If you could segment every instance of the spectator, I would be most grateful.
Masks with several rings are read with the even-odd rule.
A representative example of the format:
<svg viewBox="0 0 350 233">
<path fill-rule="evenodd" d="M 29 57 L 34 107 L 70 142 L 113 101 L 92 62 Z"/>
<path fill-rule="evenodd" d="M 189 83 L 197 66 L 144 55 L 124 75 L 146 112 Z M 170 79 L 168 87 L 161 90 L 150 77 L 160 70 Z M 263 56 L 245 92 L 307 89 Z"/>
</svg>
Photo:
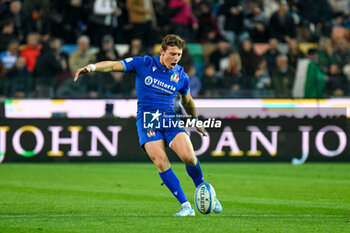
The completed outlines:
<svg viewBox="0 0 350 233">
<path fill-rule="evenodd" d="M 335 59 L 332 42 L 331 39 L 327 38 L 321 38 L 319 42 L 318 62 L 318 64 L 322 72 L 326 74 L 330 74 L 330 68 L 331 64 L 335 63 Z"/>
<path fill-rule="evenodd" d="M 293 38 L 288 41 L 288 52 L 287 54 L 289 66 L 295 70 L 296 70 L 297 63 L 299 58 L 303 58 L 304 56 L 304 55 L 300 50 L 298 46 L 298 41 L 295 39 Z"/>
<path fill-rule="evenodd" d="M 196 39 L 195 35 L 198 28 L 198 22 L 194 15 L 193 14 L 191 6 L 191 1 L 189 0 L 169 0 L 169 8 L 172 9 L 176 9 L 177 12 L 174 16 L 170 18 L 171 28 L 171 32 L 178 35 L 184 39 L 188 42 L 192 42 Z"/>
<path fill-rule="evenodd" d="M 271 79 L 272 83 L 272 88 L 274 92 L 275 97 L 278 98 L 290 98 L 291 96 L 291 91 L 293 87 L 294 84 L 294 80 L 295 70 L 293 67 L 288 64 L 288 57 L 285 55 L 281 54 L 277 56 L 276 65 L 276 66 L 272 71 Z"/>
<path fill-rule="evenodd" d="M 125 58 L 137 56 L 145 56 L 146 54 L 146 52 L 142 44 L 142 41 L 139 39 L 133 39 L 130 43 L 129 49 L 127 53 L 125 54 L 124 55 Z"/>
<path fill-rule="evenodd" d="M 222 82 L 224 87 L 223 88 L 224 94 L 234 95 L 237 94 L 232 92 L 236 92 L 241 88 L 240 86 L 240 82 L 242 78 L 241 71 L 242 67 L 241 65 L 241 61 L 238 53 L 234 53 L 229 56 L 229 63 L 225 70 L 224 69 L 224 74 Z"/>
<path fill-rule="evenodd" d="M 31 29 L 30 27 L 29 20 L 28 16 L 26 15 L 22 9 L 22 2 L 18 0 L 14 0 L 10 3 L 9 10 L 4 16 L 4 18 L 7 18 L 13 20 L 14 24 L 14 33 L 19 41 L 20 42 L 24 42 L 24 40 Z"/>
<path fill-rule="evenodd" d="M 103 81 L 104 75 L 100 73 L 92 72 L 88 73 L 87 72 L 86 76 L 82 82 L 82 86 L 84 86 L 84 90 L 83 92 L 86 98 L 90 98 L 94 99 L 104 97 L 103 94 Z"/>
<path fill-rule="evenodd" d="M 336 47 L 334 52 L 335 60 L 336 58 L 336 62 L 339 66 L 342 70 L 344 66 L 349 63 L 350 59 L 350 48 L 348 43 L 345 38 L 343 38 L 336 43 Z"/>
<path fill-rule="evenodd" d="M 60 62 L 60 50 L 62 42 L 61 40 L 56 38 L 52 38 L 47 45 L 43 46 L 41 53 L 38 57 L 35 68 L 33 74 L 34 79 L 35 77 L 35 90 L 36 96 L 41 97 L 48 97 L 52 98 L 54 95 L 54 89 L 56 80 L 55 78 L 57 74 L 63 72 L 62 66 Z"/>
<path fill-rule="evenodd" d="M 244 20 L 244 24 L 248 31 L 250 36 L 254 42 L 264 43 L 268 41 L 269 37 L 269 33 L 267 27 L 268 18 L 266 17 L 265 12 L 260 9 L 257 2 L 253 1 L 249 1 L 248 0 L 247 5 L 246 15 Z"/>
<path fill-rule="evenodd" d="M 68 62 L 69 64 L 68 60 L 69 58 L 67 54 L 63 52 L 61 52 L 59 56 L 60 63 L 63 71 L 57 74 L 56 73 L 55 90 L 66 80 L 69 79 L 71 79 L 72 75 L 69 69 Z"/>
<path fill-rule="evenodd" d="M 209 56 L 209 62 L 214 65 L 215 69 L 215 72 L 221 76 L 223 76 L 225 72 L 225 70 L 229 68 L 230 60 L 230 56 L 233 56 L 234 53 L 230 47 L 229 43 L 225 40 L 226 39 L 220 38 L 216 46 L 216 50 L 213 51 Z"/>
<path fill-rule="evenodd" d="M 171 14 L 170 13 L 171 10 L 172 9 L 168 8 L 168 1 L 160 0 L 153 0 L 154 11 L 156 19 L 157 25 L 158 30 L 159 28 L 160 34 L 161 35 L 165 35 L 169 33 L 170 29 L 170 18 Z M 178 13 L 177 12 L 176 8 L 174 13 Z"/>
<path fill-rule="evenodd" d="M 16 61 L 15 66 L 9 70 L 8 74 L 5 81 L 5 92 L 6 96 L 20 98 L 29 97 L 31 96 L 32 86 L 32 77 L 26 66 L 26 62 L 24 57 L 19 57 Z"/>
<path fill-rule="evenodd" d="M 264 0 L 263 2 L 263 6 L 262 6 L 264 13 L 266 16 L 266 17 L 270 19 L 273 13 L 274 13 L 278 10 L 279 4 L 279 0 Z"/>
<path fill-rule="evenodd" d="M 37 33 L 33 33 L 33 32 L 27 35 L 27 44 L 20 52 L 20 56 L 24 57 L 26 61 L 26 65 L 28 69 L 29 72 L 33 72 L 33 70 L 34 70 L 37 58 L 39 56 L 41 48 L 41 46 L 39 43 L 39 34 Z"/>
<path fill-rule="evenodd" d="M 111 96 L 113 92 L 120 92 L 119 85 L 116 89 L 115 85 L 116 85 L 115 81 L 118 80 L 117 83 L 121 85 L 121 79 L 123 75 L 122 73 L 106 73 L 101 76 L 91 76 L 92 79 L 91 82 L 86 83 L 87 87 L 87 91 L 89 96 L 94 96 L 94 98 L 101 97 L 104 89 Z M 112 35 L 105 35 L 102 40 L 102 46 L 97 56 L 97 61 L 113 60 L 117 60 L 119 57 L 118 53 L 114 47 L 114 41 Z M 126 82 L 128 80 L 122 80 Z"/>
<path fill-rule="evenodd" d="M 102 45 L 97 55 L 97 61 L 114 60 L 118 60 L 119 58 L 118 52 L 116 50 L 114 46 L 114 40 L 112 36 L 110 35 L 105 35 L 102 40 Z"/>
<path fill-rule="evenodd" d="M 296 26 L 294 22 L 294 20 L 290 13 L 288 11 L 288 5 L 284 4 L 279 4 L 279 6 L 278 11 L 274 13 L 271 17 L 269 24 L 270 36 L 273 38 L 275 38 L 281 42 L 288 42 L 290 38 L 295 38 L 296 36 Z"/>
<path fill-rule="evenodd" d="M 199 6 L 200 8 L 200 15 L 198 16 L 199 26 L 197 36 L 197 40 L 201 43 L 208 43 L 215 42 L 216 39 L 218 34 L 218 29 L 216 20 L 211 10 L 210 4 L 207 2 L 201 2 Z"/>
<path fill-rule="evenodd" d="M 329 0 L 329 3 L 332 9 L 332 10 L 335 14 L 339 14 L 340 13 L 345 15 L 349 15 L 350 13 L 350 0 Z"/>
<path fill-rule="evenodd" d="M 329 36 L 330 30 L 330 23 L 331 9 L 329 4 L 327 0 L 296 0 L 294 4 L 297 8 L 297 12 L 301 18 L 301 24 L 303 31 L 302 39 L 308 41 L 317 41 L 320 35 Z"/>
<path fill-rule="evenodd" d="M 156 19 L 154 11 L 153 6 L 152 0 L 127 0 L 127 7 L 129 14 L 129 20 L 133 27 L 133 39 L 140 39 L 145 47 L 153 46 L 155 40 L 154 35 L 153 27 L 156 27 Z"/>
<path fill-rule="evenodd" d="M 10 41 L 17 39 L 15 34 L 14 33 L 15 28 L 14 27 L 14 21 L 10 19 L 6 19 L 0 22 L 1 35 L 0 33 L 0 51 L 5 51 Z"/>
<path fill-rule="evenodd" d="M 129 15 L 128 10 L 126 5 L 127 1 L 128 0 L 118 0 L 118 6 L 120 13 L 120 15 L 118 17 L 118 30 L 115 40 L 118 43 L 122 43 L 126 44 L 130 42 L 132 39 L 132 25 L 129 21 Z"/>
<path fill-rule="evenodd" d="M 244 26 L 244 11 L 243 4 L 241 0 L 225 0 L 223 4 L 220 8 L 218 14 L 218 26 L 220 34 L 226 38 L 230 43 L 231 46 L 235 48 L 238 43 L 249 37 L 249 35 Z"/>
<path fill-rule="evenodd" d="M 206 97 L 212 97 L 219 96 L 222 86 L 221 78 L 216 75 L 215 72 L 215 65 L 211 64 L 208 64 L 205 68 L 203 77 L 202 78 L 202 85 L 201 94 L 205 96 Z"/>
<path fill-rule="evenodd" d="M 253 80 L 256 67 L 258 62 L 259 56 L 254 52 L 252 41 L 249 39 L 245 39 L 242 44 L 239 54 L 242 62 L 242 80 L 240 81 L 240 85 L 243 89 L 247 90 L 251 90 L 253 86 Z"/>
<path fill-rule="evenodd" d="M 197 76 L 195 67 L 193 66 L 192 65 L 189 69 L 184 71 L 188 74 L 190 80 L 190 84 L 191 96 L 196 97 L 198 96 L 201 90 L 202 82 L 201 84 L 201 79 Z"/>
<path fill-rule="evenodd" d="M 50 13 L 50 0 L 23 0 L 23 10 L 30 18 L 31 30 L 37 32 L 42 35 L 45 35 L 47 38 L 50 34 L 51 28 L 49 17 Z"/>
<path fill-rule="evenodd" d="M 78 49 L 70 54 L 69 59 L 69 68 L 71 72 L 71 73 L 75 73 L 78 69 L 96 61 L 96 59 L 95 54 L 90 51 L 89 52 L 90 44 L 90 38 L 84 35 L 79 37 L 77 41 Z"/>
<path fill-rule="evenodd" d="M 275 66 L 276 68 L 276 59 L 279 54 L 280 54 L 278 50 L 278 40 L 274 38 L 271 38 L 269 41 L 269 48 L 265 54 L 263 55 L 267 62 L 268 68 L 271 71 Z"/>
<path fill-rule="evenodd" d="M 82 32 L 86 30 L 86 20 L 83 14 L 82 5 L 83 7 L 83 0 L 64 0 L 66 1 L 58 0 L 51 0 L 51 8 L 50 17 L 52 28 L 55 28 L 55 30 L 52 30 L 52 36 L 62 38 L 63 41 L 68 44 L 72 44 L 75 43 L 78 37 Z M 91 16 L 91 10 L 90 13 Z"/>
<path fill-rule="evenodd" d="M 317 51 L 314 49 L 310 49 L 308 52 L 307 57 L 310 61 L 307 71 L 307 75 L 305 83 L 305 98 L 323 98 L 325 93 L 325 83 L 326 85 L 325 75 L 320 69 L 320 68 L 317 63 L 318 57 Z"/>
<path fill-rule="evenodd" d="M 335 96 L 337 97 L 342 96 L 346 93 L 347 89 L 347 80 L 345 76 L 340 69 L 339 65 L 338 65 L 335 63 L 334 63 L 330 65 L 330 70 L 326 86 L 326 93 L 330 95 L 331 96 Z"/>
<path fill-rule="evenodd" d="M 270 94 L 271 80 L 267 64 L 267 61 L 263 58 L 261 58 L 257 64 L 257 67 L 254 74 L 255 78 L 254 92 L 255 96 L 260 97 L 268 97 Z"/>
<path fill-rule="evenodd" d="M 12 68 L 15 64 L 18 56 L 19 46 L 19 42 L 16 40 L 11 40 L 9 44 L 7 50 L 0 53 L 0 60 L 6 68 L 7 69 L 8 69 Z"/>
<path fill-rule="evenodd" d="M 90 24 L 91 35 L 90 35 L 93 45 L 99 45 L 101 41 L 103 36 L 107 34 L 113 35 L 116 33 L 116 29 L 118 24 L 117 17 L 119 13 L 116 0 L 95 0 L 93 6 L 93 11 L 90 15 L 88 19 Z"/>
<path fill-rule="evenodd" d="M 107 98 L 121 97 L 130 96 L 131 94 L 136 95 L 135 88 L 134 89 L 135 76 L 129 73 L 113 72 L 105 76 L 103 84 L 105 93 Z M 140 39 L 133 39 L 130 43 L 129 49 L 127 53 L 122 57 L 127 58 L 137 56 L 145 56 L 146 52 L 144 48 Z"/>
</svg>

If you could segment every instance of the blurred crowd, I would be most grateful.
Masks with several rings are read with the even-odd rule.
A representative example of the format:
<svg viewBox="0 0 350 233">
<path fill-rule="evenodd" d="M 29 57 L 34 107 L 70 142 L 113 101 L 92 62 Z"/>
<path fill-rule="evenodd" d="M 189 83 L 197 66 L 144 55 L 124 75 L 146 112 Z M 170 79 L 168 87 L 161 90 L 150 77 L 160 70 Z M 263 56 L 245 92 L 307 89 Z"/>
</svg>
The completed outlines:
<svg viewBox="0 0 350 233">
<path fill-rule="evenodd" d="M 72 77 L 77 69 L 91 63 L 106 60 L 117 60 L 132 56 L 157 55 L 162 37 L 169 33 L 177 34 L 184 38 L 188 44 L 180 63 L 189 75 L 192 95 L 196 97 L 227 98 L 292 98 L 295 79 L 300 69 L 299 64 L 300 59 L 308 59 L 313 66 L 313 72 L 318 74 L 311 86 L 317 91 L 305 96 L 314 98 L 350 96 L 350 0 L 0 0 L 0 96 L 18 98 L 135 98 L 134 75 L 121 73 L 88 73 L 86 78 L 79 79 L 78 84 L 74 83 Z"/>
</svg>

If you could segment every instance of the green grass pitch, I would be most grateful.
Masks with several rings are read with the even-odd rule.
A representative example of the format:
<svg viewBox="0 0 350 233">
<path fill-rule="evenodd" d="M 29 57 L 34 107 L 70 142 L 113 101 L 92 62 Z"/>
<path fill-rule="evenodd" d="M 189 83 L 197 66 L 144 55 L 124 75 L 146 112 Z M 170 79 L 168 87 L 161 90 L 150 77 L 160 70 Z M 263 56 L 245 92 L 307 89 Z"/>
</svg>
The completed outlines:
<svg viewBox="0 0 350 233">
<path fill-rule="evenodd" d="M 214 186 L 224 209 L 222 214 L 201 215 L 196 209 L 196 217 L 175 218 L 171 215 L 179 210 L 179 204 L 165 186 L 161 186 L 161 180 L 153 164 L 149 163 L 123 163 L 29 164 L 5 164 L 0 164 L 0 232 L 112 232 L 313 232 L 350 232 L 350 164 L 308 164 L 297 166 L 286 164 L 201 163 L 206 180 Z M 183 164 L 175 163 L 172 167 L 178 176 L 185 192 L 192 204 L 195 189 L 191 180 L 187 175 Z"/>
</svg>

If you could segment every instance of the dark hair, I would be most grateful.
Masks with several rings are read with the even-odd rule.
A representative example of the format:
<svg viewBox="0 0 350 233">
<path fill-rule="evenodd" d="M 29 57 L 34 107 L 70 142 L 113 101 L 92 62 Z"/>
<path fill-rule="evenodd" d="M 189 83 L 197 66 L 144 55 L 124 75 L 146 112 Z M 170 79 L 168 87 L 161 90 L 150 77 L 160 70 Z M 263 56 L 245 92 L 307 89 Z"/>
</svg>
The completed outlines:
<svg viewBox="0 0 350 233">
<path fill-rule="evenodd" d="M 163 38 L 161 46 L 165 52 L 169 45 L 170 46 L 177 46 L 178 48 L 183 50 L 185 47 L 185 42 L 182 38 L 177 35 L 171 34 L 169 34 Z"/>
</svg>

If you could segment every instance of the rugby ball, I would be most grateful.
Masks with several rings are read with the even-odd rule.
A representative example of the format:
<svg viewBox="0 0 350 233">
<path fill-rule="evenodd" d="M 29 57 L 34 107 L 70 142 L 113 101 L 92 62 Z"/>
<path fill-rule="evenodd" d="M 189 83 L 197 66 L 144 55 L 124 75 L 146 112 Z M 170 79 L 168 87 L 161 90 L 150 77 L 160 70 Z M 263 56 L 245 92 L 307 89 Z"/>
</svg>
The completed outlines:
<svg viewBox="0 0 350 233">
<path fill-rule="evenodd" d="M 203 214 L 207 214 L 211 213 L 215 205 L 216 199 L 216 194 L 214 188 L 208 183 L 206 183 L 204 182 L 197 187 L 195 193 L 195 204 L 199 212 Z"/>
</svg>

